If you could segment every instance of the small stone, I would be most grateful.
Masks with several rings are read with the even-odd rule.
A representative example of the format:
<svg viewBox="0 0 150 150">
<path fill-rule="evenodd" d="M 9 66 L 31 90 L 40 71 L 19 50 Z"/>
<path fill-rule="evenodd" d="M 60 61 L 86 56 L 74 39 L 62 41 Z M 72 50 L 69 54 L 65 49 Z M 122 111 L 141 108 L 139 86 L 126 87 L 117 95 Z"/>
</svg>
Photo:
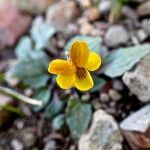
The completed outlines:
<svg viewBox="0 0 150 150">
<path fill-rule="evenodd" d="M 10 145 L 11 143 L 11 145 L 13 149 L 14 150 L 23 150 L 24 148 L 22 143 L 17 139 L 12 139 Z"/>
<path fill-rule="evenodd" d="M 102 108 L 101 107 L 101 105 L 98 99 L 94 99 L 92 102 L 92 105 L 95 110 Z"/>
<path fill-rule="evenodd" d="M 144 19 L 141 24 L 142 24 L 142 27 L 145 32 L 150 36 L 150 19 Z"/>
<path fill-rule="evenodd" d="M 120 94 L 116 91 L 112 89 L 109 90 L 109 95 L 112 100 L 117 101 L 121 99 L 122 98 L 121 94 Z"/>
<path fill-rule="evenodd" d="M 129 143 L 133 150 L 146 150 L 150 149 L 150 105 L 147 105 L 143 107 L 143 108 L 132 114 L 121 122 L 120 127 L 126 139 Z"/>
<path fill-rule="evenodd" d="M 106 93 L 101 93 L 100 96 L 100 101 L 103 102 L 108 102 L 109 100 L 109 95 Z"/>
<path fill-rule="evenodd" d="M 30 25 L 31 21 L 31 17 L 29 15 L 22 12 L 11 2 L 7 3 L 4 5 L 0 5 L 0 43 L 5 46 L 13 46 L 16 42 L 20 36 L 21 36 L 26 32 Z"/>
<path fill-rule="evenodd" d="M 78 1 L 80 6 L 82 7 L 80 8 L 87 8 L 91 6 L 92 4 L 91 0 L 76 0 Z"/>
<path fill-rule="evenodd" d="M 100 15 L 99 14 L 98 10 L 94 7 L 92 7 L 88 9 L 82 14 L 87 18 L 88 21 L 94 21 L 98 19 Z"/>
<path fill-rule="evenodd" d="M 80 34 L 85 35 L 87 35 L 91 33 L 93 28 L 91 24 L 87 23 L 83 24 L 82 24 L 80 28 L 80 32 L 79 30 Z"/>
<path fill-rule="evenodd" d="M 24 133 L 23 131 L 22 140 L 26 148 L 28 148 L 34 146 L 34 145 L 36 142 L 36 136 L 34 135 L 35 134 L 29 131 L 25 131 Z"/>
<path fill-rule="evenodd" d="M 90 100 L 90 94 L 88 93 L 81 96 L 81 98 L 82 101 L 86 101 L 85 102 Z"/>
<path fill-rule="evenodd" d="M 70 150 L 76 150 L 76 146 L 75 145 L 71 145 L 69 149 Z"/>
<path fill-rule="evenodd" d="M 77 19 L 78 13 L 78 9 L 76 5 L 75 1 L 61 1 L 56 3 L 52 5 L 49 5 L 51 6 L 47 9 L 47 13 L 46 17 L 47 23 L 48 23 L 55 26 L 58 30 L 62 31 L 67 30 L 66 28 L 67 24 L 74 20 L 76 17 Z"/>
<path fill-rule="evenodd" d="M 44 148 L 44 150 L 56 150 L 56 142 L 53 140 L 52 140 L 47 143 L 46 144 Z"/>
<path fill-rule="evenodd" d="M 24 92 L 24 94 L 29 97 L 33 94 L 33 90 L 28 88 L 29 89 L 25 89 Z"/>
<path fill-rule="evenodd" d="M 150 1 L 148 0 L 146 1 L 145 1 L 141 4 L 138 6 L 137 11 L 138 15 L 143 16 L 150 15 Z"/>
<path fill-rule="evenodd" d="M 128 88 L 129 88 L 132 93 L 136 95 L 139 99 L 140 100 L 143 102 L 149 102 L 150 100 L 150 64 L 149 66 L 150 59 L 150 55 L 149 55 L 145 57 L 137 64 L 137 65 L 134 71 L 126 72 L 123 77 L 123 81 Z"/>
<path fill-rule="evenodd" d="M 116 47 L 122 44 L 126 44 L 128 42 L 129 38 L 129 34 L 125 28 L 123 26 L 119 25 L 113 25 L 115 26 L 111 26 L 106 33 L 105 38 L 105 42 L 108 47 Z M 119 37 L 118 35 L 119 33 Z"/>
<path fill-rule="evenodd" d="M 111 7 L 111 1 L 107 0 L 101 0 L 98 6 L 98 8 L 100 12 L 100 13 L 105 14 L 110 11 Z"/>
<path fill-rule="evenodd" d="M 113 82 L 113 86 L 114 90 L 121 91 L 123 90 L 123 83 L 119 80 L 114 80 Z"/>
<path fill-rule="evenodd" d="M 109 115 L 105 112 L 102 110 L 97 110 L 94 114 L 94 115 L 93 119 L 92 124 L 88 132 L 80 137 L 78 145 L 79 150 L 122 150 L 122 141 L 123 139 L 117 124 L 113 117 Z"/>
<path fill-rule="evenodd" d="M 138 37 L 139 42 L 142 42 L 148 38 L 148 34 L 143 30 L 141 29 L 139 30 L 138 30 L 136 34 L 137 34 L 137 39 Z"/>
</svg>

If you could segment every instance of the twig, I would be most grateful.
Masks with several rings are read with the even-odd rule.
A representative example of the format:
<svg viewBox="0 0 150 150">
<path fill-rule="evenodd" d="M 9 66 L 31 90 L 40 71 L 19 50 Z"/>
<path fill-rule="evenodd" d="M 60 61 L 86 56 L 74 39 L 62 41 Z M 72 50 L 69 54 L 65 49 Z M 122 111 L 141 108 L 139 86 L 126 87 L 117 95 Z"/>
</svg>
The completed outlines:
<svg viewBox="0 0 150 150">
<path fill-rule="evenodd" d="M 11 89 L 3 87 L 4 86 L 0 86 L 0 93 L 3 93 L 12 97 L 20 101 L 22 101 L 26 103 L 30 103 L 29 104 L 41 106 L 42 104 L 42 102 L 38 100 L 30 98 L 27 97 Z"/>
</svg>

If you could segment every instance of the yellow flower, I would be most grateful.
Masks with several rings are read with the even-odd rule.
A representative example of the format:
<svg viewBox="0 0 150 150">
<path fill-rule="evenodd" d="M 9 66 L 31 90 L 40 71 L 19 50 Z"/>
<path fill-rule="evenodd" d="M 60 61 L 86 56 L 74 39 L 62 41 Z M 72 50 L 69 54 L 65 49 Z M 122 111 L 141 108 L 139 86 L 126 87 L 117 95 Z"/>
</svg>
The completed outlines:
<svg viewBox="0 0 150 150">
<path fill-rule="evenodd" d="M 99 55 L 97 53 L 90 51 L 88 46 L 86 42 L 82 41 L 77 41 L 72 44 L 69 54 L 69 60 L 65 61 L 67 60 L 56 59 L 52 61 L 49 65 L 48 69 L 49 73 L 55 74 L 58 75 L 56 79 L 57 82 L 59 86 L 63 89 L 68 89 L 75 86 L 78 89 L 82 91 L 86 91 L 92 88 L 94 84 L 93 81 L 93 80 L 89 72 L 89 71 L 93 71 L 97 70 L 100 67 L 101 63 L 101 59 Z"/>
</svg>

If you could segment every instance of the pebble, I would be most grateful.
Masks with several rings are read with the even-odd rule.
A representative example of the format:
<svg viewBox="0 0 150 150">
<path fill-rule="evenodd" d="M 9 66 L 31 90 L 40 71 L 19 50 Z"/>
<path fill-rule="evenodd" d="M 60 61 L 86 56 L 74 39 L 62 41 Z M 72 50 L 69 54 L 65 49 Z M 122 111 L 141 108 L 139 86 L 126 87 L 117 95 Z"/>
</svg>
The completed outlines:
<svg viewBox="0 0 150 150">
<path fill-rule="evenodd" d="M 129 34 L 125 28 L 123 26 L 119 25 L 113 25 L 115 26 L 111 26 L 107 31 L 105 37 L 105 42 L 108 47 L 116 47 L 122 44 L 126 44 L 128 42 L 129 38 Z M 119 37 L 118 35 L 117 33 L 119 33 Z"/>
<path fill-rule="evenodd" d="M 100 12 L 100 13 L 105 14 L 110 11 L 111 7 L 111 1 L 109 0 L 101 0 L 98 6 L 98 8 Z"/>
<path fill-rule="evenodd" d="M 87 20 L 92 22 L 93 21 L 97 20 L 100 16 L 100 15 L 96 7 L 90 7 L 92 8 L 88 8 L 88 9 L 84 11 L 83 16 L 87 18 Z"/>
<path fill-rule="evenodd" d="M 139 16 L 143 16 L 150 15 L 150 1 L 148 0 L 146 1 L 145 1 L 138 6 L 137 11 L 137 12 Z"/>
<path fill-rule="evenodd" d="M 132 149 L 135 150 L 146 150 L 150 149 L 150 116 L 150 104 L 148 104 L 136 112 L 135 112 L 129 116 L 121 122 L 120 127 L 126 139 L 129 143 Z"/>
<path fill-rule="evenodd" d="M 90 100 L 90 95 L 91 94 L 87 93 L 81 96 L 81 100 L 86 102 Z"/>
<path fill-rule="evenodd" d="M 122 91 L 123 89 L 123 84 L 119 79 L 118 81 L 117 79 L 113 81 L 113 85 L 112 85 L 114 90 L 118 91 Z"/>
<path fill-rule="evenodd" d="M 127 87 L 128 87 L 131 92 L 137 96 L 140 101 L 145 102 L 150 102 L 150 64 L 149 66 L 150 59 L 150 55 L 149 55 L 145 57 L 137 64 L 137 65 L 134 71 L 126 72 L 123 76 L 123 81 Z"/>
<path fill-rule="evenodd" d="M 150 36 L 150 19 L 144 19 L 141 24 L 142 26 L 142 27 L 146 33 Z"/>
<path fill-rule="evenodd" d="M 66 27 L 68 23 L 69 23 L 75 19 L 76 19 L 79 13 L 79 11 L 76 5 L 75 1 L 61 1 L 56 3 L 55 3 L 49 6 L 49 8 L 47 10 L 46 19 L 48 24 L 54 25 L 59 31 L 66 31 Z"/>
<path fill-rule="evenodd" d="M 139 41 L 140 42 L 142 42 L 148 38 L 148 34 L 142 29 L 141 29 L 139 30 L 138 30 L 136 34 Z"/>
<path fill-rule="evenodd" d="M 11 145 L 13 149 L 14 150 L 23 150 L 24 148 L 22 143 L 17 139 L 12 139 L 10 145 L 11 143 Z"/>
<path fill-rule="evenodd" d="M 109 100 L 109 95 L 106 93 L 101 93 L 100 96 L 100 101 L 103 102 L 108 102 Z"/>
<path fill-rule="evenodd" d="M 92 105 L 95 110 L 97 110 L 101 108 L 101 105 L 98 99 L 94 99 L 92 102 Z"/>
<path fill-rule="evenodd" d="M 85 9 L 86 8 L 90 7 L 92 4 L 91 0 L 77 0 L 81 8 Z"/>
<path fill-rule="evenodd" d="M 44 148 L 44 150 L 56 150 L 56 142 L 53 140 L 52 140 L 47 143 L 46 144 Z"/>
<path fill-rule="evenodd" d="M 82 24 L 79 30 L 79 33 L 83 35 L 87 35 L 91 33 L 93 29 L 92 25 L 88 23 L 83 23 L 85 24 Z"/>
<path fill-rule="evenodd" d="M 117 90 L 110 89 L 109 91 L 109 95 L 112 100 L 117 101 L 121 99 L 122 98 L 121 94 L 116 91 Z"/>
<path fill-rule="evenodd" d="M 30 148 L 30 147 L 34 146 L 34 145 L 36 142 L 36 135 L 33 135 L 35 134 L 29 131 L 25 131 L 24 133 L 23 131 L 22 140 L 26 148 Z"/>
<path fill-rule="evenodd" d="M 79 140 L 78 146 L 79 150 L 122 150 L 122 142 L 123 138 L 121 134 L 118 126 L 116 122 L 112 116 L 107 114 L 105 111 L 101 110 L 96 110 L 94 114 L 92 123 L 90 128 L 88 132 L 87 133 L 82 135 Z"/>
</svg>

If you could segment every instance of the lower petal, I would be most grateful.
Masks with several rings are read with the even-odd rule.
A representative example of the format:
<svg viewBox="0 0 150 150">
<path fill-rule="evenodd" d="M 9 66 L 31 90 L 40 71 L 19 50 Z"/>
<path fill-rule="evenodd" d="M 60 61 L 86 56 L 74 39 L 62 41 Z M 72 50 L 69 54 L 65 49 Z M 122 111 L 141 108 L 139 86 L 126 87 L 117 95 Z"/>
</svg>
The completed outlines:
<svg viewBox="0 0 150 150">
<path fill-rule="evenodd" d="M 73 85 L 74 87 L 75 78 L 75 74 L 71 74 L 69 75 L 58 75 L 56 79 L 58 85 L 63 89 L 68 89 L 72 87 Z"/>
<path fill-rule="evenodd" d="M 101 64 L 101 60 L 100 56 L 96 53 L 94 52 L 90 52 L 90 54 L 86 65 L 85 68 L 90 71 L 94 71 L 98 69 L 99 68 Z"/>
<path fill-rule="evenodd" d="M 94 84 L 93 81 L 93 80 L 89 72 L 86 70 L 86 74 L 84 78 L 80 78 L 77 76 L 76 75 L 74 86 L 75 84 L 75 87 L 81 91 L 86 91 L 92 88 Z"/>
</svg>

